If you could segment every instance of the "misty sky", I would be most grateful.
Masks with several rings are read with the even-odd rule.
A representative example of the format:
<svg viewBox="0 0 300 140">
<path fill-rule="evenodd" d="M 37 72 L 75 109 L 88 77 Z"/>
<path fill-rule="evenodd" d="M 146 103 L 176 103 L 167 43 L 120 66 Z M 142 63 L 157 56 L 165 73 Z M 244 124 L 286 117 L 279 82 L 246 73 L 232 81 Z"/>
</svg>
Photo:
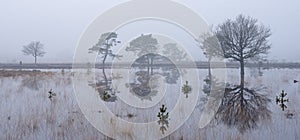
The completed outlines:
<svg viewBox="0 0 300 140">
<path fill-rule="evenodd" d="M 72 62 L 74 51 L 82 33 L 93 20 L 103 12 L 126 0 L 87 0 L 83 1 L 75 0 L 54 0 L 50 1 L 32 0 L 21 1 L 17 0 L 10 0 L 8 1 L 1 1 L 0 8 L 0 15 L 1 19 L 0 26 L 0 62 L 19 62 L 21 59 L 24 62 L 33 62 L 33 58 L 29 56 L 23 56 L 22 51 L 22 46 L 34 41 L 41 41 L 45 46 L 45 50 L 47 53 L 43 58 L 39 58 L 38 62 Z M 300 30 L 297 25 L 300 25 L 300 10 L 299 12 L 300 1 L 296 0 L 252 0 L 247 2 L 240 0 L 176 0 L 195 11 L 206 20 L 208 24 L 216 25 L 221 23 L 228 18 L 233 19 L 239 14 L 248 15 L 258 19 L 259 22 L 271 28 L 272 34 L 270 41 L 272 45 L 268 59 L 276 59 L 280 61 L 285 60 L 295 62 L 300 62 L 300 49 L 299 40 Z"/>
</svg>

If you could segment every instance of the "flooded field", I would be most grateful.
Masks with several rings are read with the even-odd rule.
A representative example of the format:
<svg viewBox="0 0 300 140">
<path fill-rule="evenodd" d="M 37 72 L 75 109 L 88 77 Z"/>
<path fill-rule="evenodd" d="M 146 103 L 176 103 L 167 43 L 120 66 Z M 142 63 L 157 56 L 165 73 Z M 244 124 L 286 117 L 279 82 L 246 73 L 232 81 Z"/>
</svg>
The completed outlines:
<svg viewBox="0 0 300 140">
<path fill-rule="evenodd" d="M 228 120 L 252 116 L 246 114 L 243 116 L 236 116 L 220 114 L 213 117 L 209 124 L 203 128 L 199 128 L 199 121 L 209 97 L 204 91 L 206 86 L 205 80 L 207 76 L 207 70 L 193 69 L 199 73 L 198 99 L 194 109 L 186 121 L 177 130 L 176 125 L 181 125 L 178 121 L 183 116 L 177 116 L 170 113 L 166 121 L 162 120 L 158 123 L 160 119 L 157 115 L 163 104 L 167 108 L 166 112 L 171 112 L 176 106 L 181 97 L 186 102 L 192 102 L 193 95 L 185 95 L 182 91 L 182 86 L 187 82 L 173 69 L 165 69 L 162 71 L 154 70 L 153 72 L 145 70 L 141 71 L 131 70 L 129 77 L 125 78 L 117 74 L 111 74 L 109 70 L 102 72 L 102 70 L 96 70 L 95 80 L 90 80 L 94 75 L 88 70 L 82 70 L 82 72 L 72 72 L 69 70 L 34 71 L 2 70 L 0 80 L 0 117 L 2 120 L 0 124 L 0 139 L 111 139 L 95 129 L 101 124 L 91 124 L 88 120 L 92 121 L 99 120 L 103 125 L 116 125 L 116 132 L 125 132 L 117 135 L 107 126 L 107 130 L 102 130 L 112 135 L 118 139 L 136 139 L 140 137 L 133 134 L 133 128 L 123 126 L 119 126 L 110 121 L 106 122 L 102 115 L 106 112 L 104 108 L 92 108 L 83 111 L 78 107 L 88 107 L 77 102 L 83 94 L 75 94 L 72 79 L 73 77 L 80 78 L 76 80 L 88 81 L 88 84 L 82 86 L 88 88 L 84 94 L 85 98 L 95 98 L 106 106 L 114 116 L 127 122 L 142 123 L 146 123 L 153 122 L 151 126 L 140 130 L 142 134 L 146 129 L 149 135 L 153 135 L 157 138 L 170 139 L 250 139 L 300 139 L 300 108 L 300 83 L 294 82 L 294 80 L 300 80 L 300 69 L 272 69 L 266 70 L 250 69 L 246 69 L 245 86 L 249 89 L 255 90 L 266 98 L 267 105 L 261 104 L 255 104 L 259 107 L 266 107 L 262 111 L 264 115 L 252 118 L 244 118 L 252 121 L 241 124 L 228 122 Z M 226 82 L 235 85 L 239 84 L 239 69 L 226 69 Z M 288 94 L 284 98 L 289 100 L 283 104 L 288 108 L 282 108 L 281 104 L 276 104 L 276 96 L 280 97 L 282 90 Z M 181 113 L 185 114 L 187 108 L 182 108 Z M 50 92 L 57 94 L 50 97 Z M 192 78 L 188 84 L 193 85 Z M 145 105 L 143 108 L 134 106 Z M 100 116 L 91 119 L 90 116 Z M 165 83 L 165 85 L 157 84 L 158 83 Z M 197 91 L 195 88 L 191 91 Z"/>
</svg>

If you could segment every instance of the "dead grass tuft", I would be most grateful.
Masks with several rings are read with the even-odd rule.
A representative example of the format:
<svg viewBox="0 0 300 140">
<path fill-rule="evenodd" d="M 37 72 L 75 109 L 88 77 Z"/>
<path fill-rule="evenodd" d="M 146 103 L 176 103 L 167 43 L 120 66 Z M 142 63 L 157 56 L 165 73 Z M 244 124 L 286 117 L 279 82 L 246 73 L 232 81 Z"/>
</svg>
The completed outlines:
<svg viewBox="0 0 300 140">
<path fill-rule="evenodd" d="M 52 76 L 56 73 L 52 72 L 44 72 L 37 70 L 0 70 L 0 77 L 11 77 L 15 78 L 13 77 L 24 76 Z"/>
</svg>

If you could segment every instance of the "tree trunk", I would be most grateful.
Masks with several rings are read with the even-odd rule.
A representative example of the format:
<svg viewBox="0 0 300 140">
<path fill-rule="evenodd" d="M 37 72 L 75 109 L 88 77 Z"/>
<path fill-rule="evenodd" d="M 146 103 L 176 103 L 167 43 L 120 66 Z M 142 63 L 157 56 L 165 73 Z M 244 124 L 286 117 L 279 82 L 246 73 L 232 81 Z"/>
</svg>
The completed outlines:
<svg viewBox="0 0 300 140">
<path fill-rule="evenodd" d="M 150 74 L 150 62 L 148 56 L 147 57 L 147 72 L 149 76 Z"/>
<path fill-rule="evenodd" d="M 244 60 L 241 60 L 240 63 L 240 68 L 241 66 L 240 71 L 240 78 L 241 76 L 240 82 L 240 86 L 243 87 L 244 87 Z"/>
<path fill-rule="evenodd" d="M 103 71 L 103 77 L 105 81 L 105 85 L 106 89 L 104 90 L 108 89 L 108 81 L 105 71 L 103 69 L 102 73 Z"/>
<path fill-rule="evenodd" d="M 102 72 L 105 73 L 105 62 L 108 54 L 106 53 L 108 53 L 106 49 L 106 52 L 102 61 Z"/>
<path fill-rule="evenodd" d="M 37 62 L 37 56 L 35 56 L 35 66 Z"/>
<path fill-rule="evenodd" d="M 151 75 L 153 75 L 153 58 L 152 56 L 150 60 L 151 62 L 150 66 L 151 70 Z"/>
<path fill-rule="evenodd" d="M 211 61 L 212 60 L 208 59 L 208 72 L 210 83 L 212 79 L 211 72 L 211 64 L 210 63 Z"/>
<path fill-rule="evenodd" d="M 37 64 L 37 56 L 34 56 L 35 60 L 34 71 L 36 70 Z"/>
<path fill-rule="evenodd" d="M 243 94 L 244 88 L 244 59 L 241 59 L 240 64 L 240 68 L 241 66 L 240 71 L 240 78 L 241 76 L 240 83 L 240 100 L 241 108 L 243 108 L 244 104 L 244 98 Z"/>
</svg>

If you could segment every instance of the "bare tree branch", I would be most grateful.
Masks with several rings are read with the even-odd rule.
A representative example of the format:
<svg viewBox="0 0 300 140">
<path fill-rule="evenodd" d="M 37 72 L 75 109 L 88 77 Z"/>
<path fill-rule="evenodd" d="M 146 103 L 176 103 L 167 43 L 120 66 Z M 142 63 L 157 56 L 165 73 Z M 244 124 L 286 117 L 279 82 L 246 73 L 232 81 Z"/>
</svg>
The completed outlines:
<svg viewBox="0 0 300 140">
<path fill-rule="evenodd" d="M 37 57 L 42 57 L 44 56 L 46 52 L 43 51 L 44 47 L 43 47 L 44 45 L 38 41 L 36 42 L 32 41 L 34 42 L 32 42 L 27 45 L 23 46 L 23 50 L 22 51 L 24 55 L 32 55 L 35 59 L 35 65 L 37 62 Z"/>
<path fill-rule="evenodd" d="M 226 22 L 220 25 L 219 25 L 215 32 L 216 36 L 218 39 L 221 45 L 225 58 L 231 58 L 238 61 L 243 61 L 250 58 L 255 57 L 262 54 L 267 54 L 269 49 L 270 49 L 270 44 L 269 44 L 267 39 L 271 36 L 271 32 L 269 28 L 265 27 L 262 25 L 258 25 L 256 19 L 250 17 L 246 17 L 242 15 L 239 15 L 236 19 L 235 21 L 230 20 L 224 21 Z"/>
<path fill-rule="evenodd" d="M 225 58 L 233 59 L 240 62 L 240 75 L 241 79 L 239 85 L 235 87 L 227 87 L 225 91 L 221 106 L 220 105 L 219 109 L 216 114 L 217 119 L 225 124 L 230 127 L 234 126 L 238 128 L 241 133 L 245 132 L 247 130 L 257 127 L 257 121 L 271 118 L 270 117 L 270 112 L 267 107 L 268 102 L 270 102 L 266 95 L 263 95 L 257 92 L 258 89 L 251 89 L 244 87 L 244 62 L 248 59 L 261 57 L 261 55 L 269 53 L 270 45 L 268 39 L 271 35 L 270 29 L 261 25 L 257 24 L 257 20 L 253 18 L 240 15 L 234 20 L 227 20 L 222 24 L 217 27 L 215 34 L 221 46 Z"/>
</svg>

